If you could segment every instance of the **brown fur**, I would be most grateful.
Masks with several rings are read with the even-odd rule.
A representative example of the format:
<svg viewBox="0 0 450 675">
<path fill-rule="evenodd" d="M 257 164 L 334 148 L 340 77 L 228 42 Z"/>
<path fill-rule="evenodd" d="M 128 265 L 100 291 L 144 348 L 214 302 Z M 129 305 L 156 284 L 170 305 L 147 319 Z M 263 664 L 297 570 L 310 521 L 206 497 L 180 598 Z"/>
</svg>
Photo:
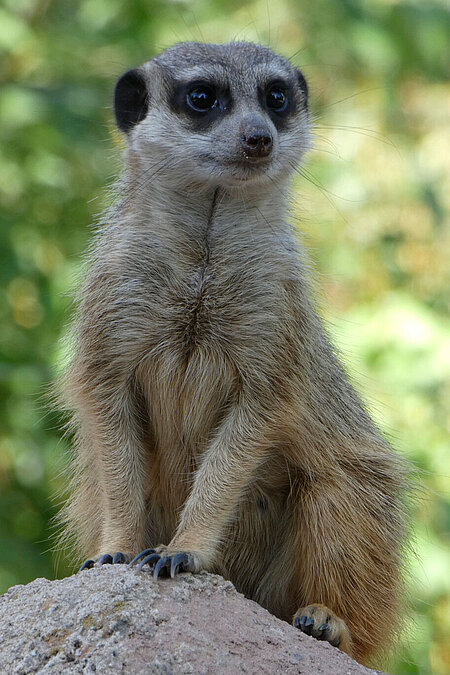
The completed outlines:
<svg viewBox="0 0 450 675">
<path fill-rule="evenodd" d="M 186 160 L 177 152 L 187 133 L 162 103 L 167 71 L 181 58 L 194 64 L 199 60 L 197 45 L 180 45 L 144 67 L 150 91 L 150 115 L 130 132 L 122 200 L 106 214 L 90 255 L 86 280 L 82 287 L 73 336 L 73 357 L 65 382 L 65 401 L 72 411 L 76 439 L 74 490 L 63 516 L 81 557 L 121 551 L 132 557 L 146 546 L 166 545 L 168 553 L 187 551 L 193 554 L 197 568 L 219 572 L 231 580 L 239 590 L 288 622 L 296 613 L 329 617 L 341 648 L 363 661 L 386 643 L 399 622 L 401 548 L 405 533 L 402 500 L 405 489 L 405 468 L 377 430 L 348 381 L 312 305 L 303 251 L 286 219 L 286 183 L 294 161 L 307 148 L 308 124 L 304 113 L 298 113 L 288 130 L 276 136 L 280 168 L 262 187 L 258 180 L 237 186 L 195 175 L 197 159 L 185 149 Z M 221 62 L 234 59 L 251 85 L 266 67 L 292 68 L 269 51 L 252 45 L 218 47 Z M 253 54 L 263 54 L 263 65 L 248 66 Z"/>
</svg>

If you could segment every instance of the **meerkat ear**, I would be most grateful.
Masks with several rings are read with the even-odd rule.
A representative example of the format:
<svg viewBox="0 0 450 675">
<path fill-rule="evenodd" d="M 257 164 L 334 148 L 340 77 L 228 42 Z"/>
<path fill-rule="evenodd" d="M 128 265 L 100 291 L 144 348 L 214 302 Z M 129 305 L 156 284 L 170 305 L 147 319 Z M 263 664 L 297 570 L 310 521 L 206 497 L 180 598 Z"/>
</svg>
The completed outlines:
<svg viewBox="0 0 450 675">
<path fill-rule="evenodd" d="M 304 76 L 302 72 L 298 69 L 297 70 L 297 81 L 299 86 L 303 93 L 305 102 L 305 106 L 307 107 L 308 103 L 308 86 Z"/>
<path fill-rule="evenodd" d="M 144 119 L 148 110 L 148 93 L 147 86 L 142 73 L 137 69 L 133 69 L 128 71 L 120 77 L 116 85 L 114 95 L 114 106 L 116 121 L 119 128 L 126 133 L 130 131 L 136 124 Z"/>
</svg>

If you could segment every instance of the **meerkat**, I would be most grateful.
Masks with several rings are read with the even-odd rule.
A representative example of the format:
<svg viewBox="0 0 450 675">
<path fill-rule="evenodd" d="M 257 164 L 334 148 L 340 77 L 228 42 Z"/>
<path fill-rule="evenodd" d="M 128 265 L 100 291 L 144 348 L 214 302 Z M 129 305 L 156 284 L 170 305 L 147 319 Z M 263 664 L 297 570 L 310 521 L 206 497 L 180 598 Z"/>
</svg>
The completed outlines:
<svg viewBox="0 0 450 675">
<path fill-rule="evenodd" d="M 301 244 L 287 216 L 289 178 L 311 145 L 307 86 L 303 73 L 268 48 L 240 41 L 228 44 L 181 43 L 121 76 L 115 88 L 115 118 L 126 139 L 125 170 L 118 186 L 120 198 L 104 215 L 89 255 L 72 335 L 73 354 L 64 379 L 64 405 L 71 411 L 75 438 L 73 492 L 61 517 L 85 565 L 132 562 L 153 572 L 154 577 L 205 570 L 222 574 L 241 592 L 306 633 L 329 642 L 363 662 L 388 641 L 400 618 L 401 553 L 405 535 L 404 497 L 408 473 L 369 417 L 339 362 L 311 299 L 309 267 Z"/>
</svg>

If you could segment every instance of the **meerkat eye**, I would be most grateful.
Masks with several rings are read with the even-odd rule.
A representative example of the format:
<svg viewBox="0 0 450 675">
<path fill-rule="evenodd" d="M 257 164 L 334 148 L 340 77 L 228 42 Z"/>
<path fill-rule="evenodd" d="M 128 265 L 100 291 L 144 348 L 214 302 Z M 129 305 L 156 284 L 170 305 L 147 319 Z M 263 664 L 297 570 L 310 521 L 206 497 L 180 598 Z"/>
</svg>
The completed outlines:
<svg viewBox="0 0 450 675">
<path fill-rule="evenodd" d="M 188 92 L 186 100 L 189 107 L 198 112 L 205 112 L 217 107 L 219 103 L 215 90 L 211 87 L 203 85 L 194 88 Z"/>
<path fill-rule="evenodd" d="M 268 109 L 280 112 L 284 111 L 287 107 L 288 103 L 288 98 L 286 90 L 278 86 L 272 86 L 268 91 L 266 95 L 266 104 Z"/>
</svg>

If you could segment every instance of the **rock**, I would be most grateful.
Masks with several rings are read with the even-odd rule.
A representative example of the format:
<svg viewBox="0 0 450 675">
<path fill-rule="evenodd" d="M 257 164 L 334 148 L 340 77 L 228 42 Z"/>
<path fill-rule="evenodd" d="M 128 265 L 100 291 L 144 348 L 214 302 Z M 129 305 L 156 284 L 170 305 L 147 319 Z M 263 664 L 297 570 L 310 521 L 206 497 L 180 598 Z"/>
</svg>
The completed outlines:
<svg viewBox="0 0 450 675">
<path fill-rule="evenodd" d="M 201 675 L 272 674 L 362 675 L 375 672 L 361 666 L 337 649 L 306 635 L 270 614 L 258 605 L 239 594 L 231 583 L 218 576 L 205 573 L 197 575 L 184 574 L 173 580 L 165 579 L 153 580 L 149 572 L 140 572 L 121 565 L 106 565 L 81 572 L 71 577 L 55 581 L 40 578 L 25 586 L 14 586 L 0 598 L 0 613 L 2 617 L 0 673 L 27 675 L 33 673 L 74 673 L 170 675 L 187 674 Z"/>
</svg>

